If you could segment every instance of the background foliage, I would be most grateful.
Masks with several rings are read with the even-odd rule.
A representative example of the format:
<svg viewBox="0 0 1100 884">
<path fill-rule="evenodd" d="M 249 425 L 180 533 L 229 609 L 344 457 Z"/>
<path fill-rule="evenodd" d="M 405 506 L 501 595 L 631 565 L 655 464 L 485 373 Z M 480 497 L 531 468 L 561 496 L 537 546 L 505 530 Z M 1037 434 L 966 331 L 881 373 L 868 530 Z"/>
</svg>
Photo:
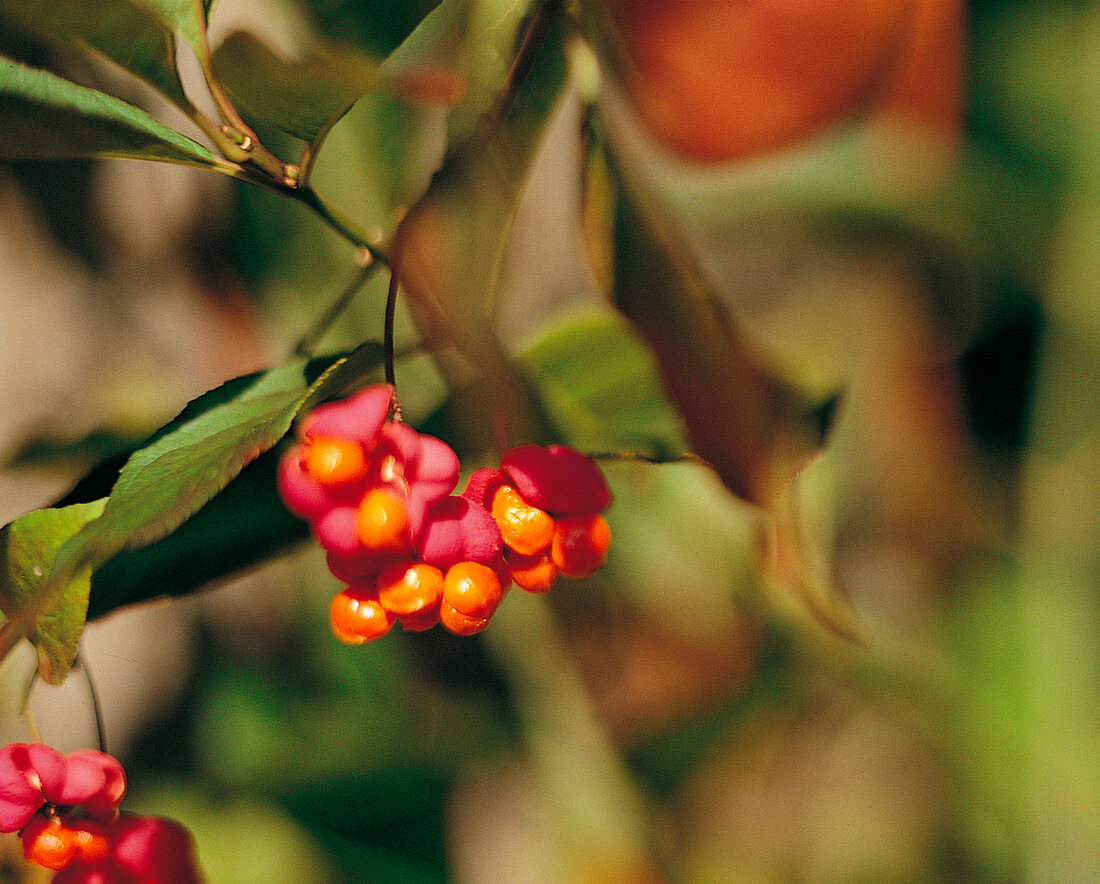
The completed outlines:
<svg viewBox="0 0 1100 884">
<path fill-rule="evenodd" d="M 973 2 L 967 10 L 962 144 L 952 161 L 925 178 L 928 145 L 905 129 L 876 162 L 867 159 L 866 115 L 845 116 L 800 144 L 710 166 L 678 162 L 643 132 L 606 15 L 621 4 L 172 0 L 0 4 L 4 706 L 18 735 L 18 708 L 34 668 L 60 683 L 73 663 L 84 614 L 86 666 L 98 677 L 136 801 L 193 828 L 210 881 L 1088 881 L 1100 867 L 1095 3 Z M 397 319 L 397 376 L 406 418 L 462 454 L 465 470 L 492 459 L 499 417 L 512 441 L 563 439 L 603 459 L 616 500 L 609 514 L 615 545 L 606 570 L 545 600 L 513 593 L 484 635 L 393 634 L 365 649 L 336 644 L 324 610 L 335 586 L 271 477 L 282 438 L 311 404 L 381 376 L 385 262 L 398 262 L 406 291 Z M 44 739 L 74 749 L 90 716 L 81 667 L 60 687 L 33 688 Z"/>
</svg>

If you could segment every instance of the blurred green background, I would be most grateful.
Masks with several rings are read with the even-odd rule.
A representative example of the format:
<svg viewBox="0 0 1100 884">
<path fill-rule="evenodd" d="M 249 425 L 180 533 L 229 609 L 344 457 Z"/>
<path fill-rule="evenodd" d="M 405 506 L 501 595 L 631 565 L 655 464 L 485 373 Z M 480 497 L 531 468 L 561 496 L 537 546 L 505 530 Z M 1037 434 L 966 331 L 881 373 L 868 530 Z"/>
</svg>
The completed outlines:
<svg viewBox="0 0 1100 884">
<path fill-rule="evenodd" d="M 396 632 L 365 648 L 342 647 L 327 633 L 326 608 L 337 587 L 316 548 L 302 548 L 226 585 L 168 606 L 127 610 L 88 627 L 85 654 L 104 700 L 107 736 L 130 773 L 129 808 L 176 817 L 192 828 L 211 884 L 258 882 L 693 882 L 1082 882 L 1100 879 L 1100 292 L 1100 10 L 1094 2 L 982 2 L 967 8 L 965 134 L 958 160 L 944 180 L 902 196 L 852 175 L 854 121 L 773 162 L 707 171 L 650 163 L 647 174 L 755 352 L 828 428 L 824 449 L 787 484 L 772 519 L 734 497 L 701 463 L 607 459 L 614 547 L 607 568 L 589 581 L 560 583 L 545 600 L 514 590 L 487 632 L 474 638 Z M 280 360 L 351 275 L 349 248 L 306 212 L 273 194 L 176 167 L 118 161 L 1 165 L 0 452 L 11 465 L 0 477 L 4 521 L 56 497 L 99 459 L 126 449 L 211 385 Z M 579 235 L 580 102 L 573 93 L 556 109 L 515 217 L 492 320 L 558 436 L 587 451 L 672 455 L 687 443 L 648 346 L 601 294 Z M 355 216 L 388 230 L 393 209 L 429 176 L 444 138 L 433 120 L 366 98 L 331 133 L 315 181 Z M 426 0 L 218 2 L 212 23 L 243 23 L 290 42 L 303 26 L 384 57 L 434 5 Z M 483 415 L 449 387 L 401 311 L 398 378 L 408 419 L 460 446 Z M 67 749 L 87 742 L 93 727 L 86 683 L 79 672 L 61 689 L 37 686 L 31 700 L 45 738 Z M 323 350 L 339 351 L 381 334 L 384 280 L 374 277 L 325 338 Z M 36 61 L 80 65 L 0 34 L 4 48 Z M 34 880 L 10 858 L 0 880 Z"/>
</svg>

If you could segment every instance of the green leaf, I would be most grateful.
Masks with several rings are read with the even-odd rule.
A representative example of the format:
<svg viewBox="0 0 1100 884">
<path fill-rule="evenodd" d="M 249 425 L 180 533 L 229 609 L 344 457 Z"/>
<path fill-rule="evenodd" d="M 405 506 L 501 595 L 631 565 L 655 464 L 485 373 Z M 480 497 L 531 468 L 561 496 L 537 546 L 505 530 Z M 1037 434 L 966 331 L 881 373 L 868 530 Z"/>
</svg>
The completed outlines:
<svg viewBox="0 0 1100 884">
<path fill-rule="evenodd" d="M 363 54 L 352 49 L 320 48 L 301 60 L 288 61 L 281 58 L 252 35 L 235 31 L 214 52 L 212 63 L 216 77 L 243 107 L 286 132 L 313 144 L 320 140 L 334 123 L 365 93 L 377 83 L 377 65 Z"/>
<path fill-rule="evenodd" d="M 454 150 L 477 132 L 482 123 L 482 117 L 492 105 L 511 66 L 520 29 L 533 0 L 443 0 L 383 63 L 381 73 L 396 80 L 405 71 L 425 65 L 442 67 L 460 72 L 466 78 L 465 98 L 448 114 L 448 150 Z"/>
<path fill-rule="evenodd" d="M 169 31 L 180 36 L 192 49 L 205 68 L 209 58 L 206 30 L 206 15 L 210 4 L 206 2 L 199 3 L 194 0 L 132 0 L 133 4 L 142 9 Z"/>
<path fill-rule="evenodd" d="M 121 551 L 145 546 L 168 536 L 214 497 L 249 463 L 274 446 L 288 431 L 297 415 L 325 397 L 341 393 L 380 363 L 380 347 L 372 342 L 330 365 L 317 377 L 316 364 L 300 358 L 260 374 L 232 381 L 192 403 L 182 414 L 131 456 L 121 471 L 101 516 L 73 536 L 59 551 L 49 582 L 62 583 L 89 565 L 94 570 Z"/>
<path fill-rule="evenodd" d="M 0 18 L 43 38 L 67 40 L 82 48 L 91 47 L 152 84 L 178 105 L 186 106 L 188 102 L 177 73 L 174 43 L 171 32 L 143 9 L 126 0 L 19 0 L 13 3 L 0 4 Z"/>
<path fill-rule="evenodd" d="M 38 649 L 40 674 L 48 683 L 57 684 L 63 680 L 75 659 L 88 605 L 90 567 L 78 569 L 55 593 L 46 587 L 50 567 L 62 545 L 103 511 L 106 500 L 58 508 L 32 511 L 0 530 L 0 608 L 11 622 L 28 616 L 35 623 L 28 636 Z"/>
<path fill-rule="evenodd" d="M 216 496 L 172 533 L 147 547 L 119 552 L 93 572 L 87 619 L 94 620 L 124 606 L 162 597 L 181 597 L 202 589 L 206 585 L 268 559 L 309 536 L 308 524 L 290 513 L 281 502 L 276 486 L 277 451 L 269 451 L 248 466 Z"/>
<path fill-rule="evenodd" d="M 688 448 L 681 422 L 662 392 L 660 376 L 651 354 L 628 323 L 616 314 L 599 314 L 575 321 L 544 336 L 522 355 L 522 363 L 529 372 L 552 423 L 572 444 L 588 451 L 630 451 L 660 458 L 674 458 Z"/>
<path fill-rule="evenodd" d="M 0 159 L 6 160 L 90 157 L 123 157 L 179 163 L 222 170 L 226 166 L 206 148 L 158 121 L 140 109 L 105 93 L 79 85 L 47 72 L 31 68 L 0 56 Z"/>
</svg>

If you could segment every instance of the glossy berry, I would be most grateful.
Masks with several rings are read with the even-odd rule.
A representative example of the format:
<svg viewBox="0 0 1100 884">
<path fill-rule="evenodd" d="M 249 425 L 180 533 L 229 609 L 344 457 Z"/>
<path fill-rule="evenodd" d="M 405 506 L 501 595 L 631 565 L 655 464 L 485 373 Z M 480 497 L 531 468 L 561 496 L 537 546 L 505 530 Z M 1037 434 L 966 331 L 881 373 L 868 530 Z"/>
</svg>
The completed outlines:
<svg viewBox="0 0 1100 884">
<path fill-rule="evenodd" d="M 304 467 L 308 474 L 323 486 L 337 486 L 360 480 L 365 476 L 368 462 L 361 444 L 354 440 L 335 437 L 319 437 L 309 440 L 306 451 Z"/>
<path fill-rule="evenodd" d="M 412 613 L 398 616 L 398 620 L 405 631 L 421 632 L 432 628 L 440 622 L 441 599 L 433 605 Z"/>
<path fill-rule="evenodd" d="M 443 592 L 444 576 L 440 569 L 422 562 L 405 562 L 392 565 L 382 571 L 378 579 L 378 600 L 385 609 L 400 617 L 410 616 L 426 610 L 431 611 L 437 608 Z"/>
<path fill-rule="evenodd" d="M 550 591 L 560 574 L 558 568 L 552 560 L 548 549 L 533 555 L 524 555 L 510 551 L 506 555 L 506 560 L 512 580 L 522 589 L 528 592 L 541 594 Z"/>
<path fill-rule="evenodd" d="M 107 857 L 110 851 L 109 830 L 107 826 L 94 820 L 71 818 L 64 822 L 75 834 L 77 849 L 75 858 L 76 862 L 92 864 L 103 862 Z"/>
<path fill-rule="evenodd" d="M 350 645 L 359 645 L 385 635 L 391 628 L 395 619 L 392 613 L 384 609 L 375 596 L 373 588 L 350 586 L 335 596 L 330 607 L 330 621 L 333 632 L 340 641 Z"/>
<path fill-rule="evenodd" d="M 595 513 L 587 515 L 566 517 L 558 520 L 551 547 L 551 559 L 560 572 L 568 577 L 577 578 L 590 576 L 603 565 L 611 542 L 610 528 L 602 515 Z"/>
<path fill-rule="evenodd" d="M 446 573 L 444 580 L 441 616 L 446 627 L 447 619 L 443 614 L 443 608 L 449 607 L 458 613 L 474 619 L 489 618 L 499 605 L 503 592 L 500 578 L 494 570 L 486 565 L 475 562 L 461 562 L 452 566 Z"/>
<path fill-rule="evenodd" d="M 503 484 L 492 497 L 491 513 L 500 530 L 503 541 L 508 547 L 523 555 L 533 555 L 547 549 L 553 538 L 555 522 L 553 518 L 545 510 L 527 503 L 514 488 Z"/>
<path fill-rule="evenodd" d="M 440 606 L 439 616 L 441 624 L 449 631 L 459 636 L 469 636 L 481 632 L 487 628 L 489 621 L 489 617 L 473 617 L 456 610 L 444 599 Z"/>
<path fill-rule="evenodd" d="M 59 818 L 37 815 L 23 828 L 20 836 L 22 841 L 24 857 L 33 864 L 56 871 L 63 869 L 70 865 L 76 857 L 79 849 L 77 833 L 63 824 Z"/>
<path fill-rule="evenodd" d="M 399 551 L 407 546 L 408 513 L 404 503 L 392 494 L 380 488 L 375 488 L 369 491 L 359 506 L 355 526 L 355 534 L 360 543 L 368 550 L 381 551 Z"/>
</svg>

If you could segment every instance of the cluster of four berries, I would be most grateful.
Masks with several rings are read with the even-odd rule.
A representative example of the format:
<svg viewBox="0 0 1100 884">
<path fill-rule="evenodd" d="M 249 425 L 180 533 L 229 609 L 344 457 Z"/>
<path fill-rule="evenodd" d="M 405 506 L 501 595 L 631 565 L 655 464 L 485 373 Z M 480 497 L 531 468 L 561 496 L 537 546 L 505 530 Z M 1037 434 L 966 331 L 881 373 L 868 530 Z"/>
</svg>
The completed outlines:
<svg viewBox="0 0 1100 884">
<path fill-rule="evenodd" d="M 326 552 L 329 570 L 347 586 L 333 600 L 330 612 L 334 634 L 348 644 L 360 644 L 386 634 L 397 621 L 407 630 L 422 631 L 440 623 L 455 634 L 468 635 L 484 630 L 512 581 L 530 592 L 547 592 L 558 576 L 587 577 L 604 563 L 611 535 L 602 513 L 611 501 L 607 484 L 595 461 L 568 447 L 523 445 L 506 452 L 499 467 L 475 471 L 461 496 L 452 494 L 459 480 L 459 458 L 447 444 L 390 418 L 392 391 L 387 385 L 373 385 L 342 401 L 321 405 L 300 422 L 297 442 L 280 461 L 277 484 L 287 508 L 309 522 L 314 535 Z"/>
</svg>

